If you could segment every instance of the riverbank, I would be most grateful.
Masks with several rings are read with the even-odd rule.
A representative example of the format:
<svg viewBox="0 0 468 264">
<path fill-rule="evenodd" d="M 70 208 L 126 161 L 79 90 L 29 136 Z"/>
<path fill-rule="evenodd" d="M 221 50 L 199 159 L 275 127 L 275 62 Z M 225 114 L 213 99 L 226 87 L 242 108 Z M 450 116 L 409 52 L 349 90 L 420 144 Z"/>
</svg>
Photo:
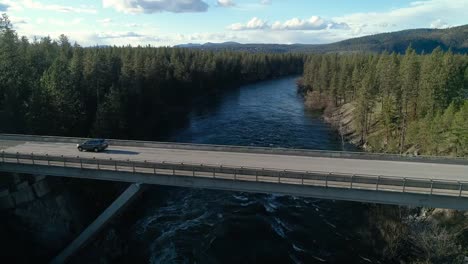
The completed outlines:
<svg viewBox="0 0 468 264">
<path fill-rule="evenodd" d="M 445 209 L 439 209 L 417 208 L 413 209 L 382 205 L 374 205 L 369 208 L 369 218 L 370 228 L 364 234 L 376 247 L 381 249 L 383 257 L 389 260 L 399 260 L 406 259 L 407 263 L 468 263 L 468 238 L 468 212 L 463 212 Z M 313 110 L 322 110 L 322 119 L 328 123 L 338 132 L 342 139 L 359 147 L 365 151 L 372 152 L 381 149 L 374 146 L 380 145 L 383 149 L 388 142 L 369 142 L 363 139 L 356 125 L 356 118 L 353 113 L 355 109 L 354 103 L 347 103 L 336 107 L 324 97 L 309 92 L 304 99 L 306 107 Z M 377 121 L 369 126 L 368 138 L 376 138 L 381 133 Z M 417 155 L 419 150 L 413 147 L 406 150 L 403 154 L 412 155 Z"/>
</svg>

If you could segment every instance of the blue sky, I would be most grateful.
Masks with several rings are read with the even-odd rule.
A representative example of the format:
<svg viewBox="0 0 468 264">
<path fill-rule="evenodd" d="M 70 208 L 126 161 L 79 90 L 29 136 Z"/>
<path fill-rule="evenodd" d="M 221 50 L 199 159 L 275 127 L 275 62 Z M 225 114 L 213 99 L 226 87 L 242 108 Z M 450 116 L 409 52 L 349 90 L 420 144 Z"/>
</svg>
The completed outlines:
<svg viewBox="0 0 468 264">
<path fill-rule="evenodd" d="M 0 0 L 0 12 L 8 14 L 19 34 L 29 38 L 47 36 L 56 38 L 62 33 L 83 46 L 98 45 L 138 45 L 169 46 L 182 43 L 196 43 L 234 41 L 245 43 L 308 43 L 315 44 L 332 42 L 354 37 L 413 28 L 443 28 L 468 24 L 468 0 L 425 0 L 419 1 L 397 0 L 329 0 L 325 1 L 305 0 L 72 0 Z"/>
</svg>

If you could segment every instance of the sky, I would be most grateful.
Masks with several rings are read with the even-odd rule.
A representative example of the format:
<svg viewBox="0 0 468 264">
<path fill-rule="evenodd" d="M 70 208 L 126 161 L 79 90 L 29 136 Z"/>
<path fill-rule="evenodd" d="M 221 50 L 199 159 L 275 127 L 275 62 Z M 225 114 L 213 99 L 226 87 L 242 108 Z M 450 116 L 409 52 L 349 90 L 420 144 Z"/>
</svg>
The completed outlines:
<svg viewBox="0 0 468 264">
<path fill-rule="evenodd" d="M 63 33 L 71 40 L 83 46 L 106 45 L 132 45 L 171 46 L 179 44 L 234 41 L 242 43 L 323 44 L 366 35 L 416 28 L 445 28 L 468 24 L 468 0 L 423 0 L 419 1 L 397 0 L 238 0 L 0 0 L 0 12 L 8 15 L 19 35 L 30 38 L 49 36 L 55 39 Z"/>
</svg>

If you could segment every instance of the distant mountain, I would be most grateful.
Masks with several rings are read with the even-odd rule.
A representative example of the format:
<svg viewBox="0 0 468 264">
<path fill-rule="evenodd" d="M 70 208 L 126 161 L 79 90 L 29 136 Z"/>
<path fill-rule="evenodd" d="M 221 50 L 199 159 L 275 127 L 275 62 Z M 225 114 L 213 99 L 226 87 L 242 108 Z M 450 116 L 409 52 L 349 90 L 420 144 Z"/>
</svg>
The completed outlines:
<svg viewBox="0 0 468 264">
<path fill-rule="evenodd" d="M 193 48 L 202 46 L 202 44 L 190 43 L 186 43 L 188 44 L 181 44 L 176 46 L 176 47 L 183 48 Z"/>
<path fill-rule="evenodd" d="M 434 49 L 439 46 L 444 50 L 450 49 L 454 52 L 459 53 L 468 53 L 468 25 L 444 29 L 414 29 L 395 32 L 378 34 L 351 39 L 329 44 L 321 44 L 317 45 L 309 44 L 294 44 L 290 45 L 282 44 L 242 44 L 234 42 L 178 45 L 178 47 L 217 51 L 239 51 L 257 53 L 276 53 L 299 52 L 311 53 L 352 52 L 383 52 L 383 51 L 403 53 L 410 44 L 418 53 L 430 53 Z"/>
</svg>

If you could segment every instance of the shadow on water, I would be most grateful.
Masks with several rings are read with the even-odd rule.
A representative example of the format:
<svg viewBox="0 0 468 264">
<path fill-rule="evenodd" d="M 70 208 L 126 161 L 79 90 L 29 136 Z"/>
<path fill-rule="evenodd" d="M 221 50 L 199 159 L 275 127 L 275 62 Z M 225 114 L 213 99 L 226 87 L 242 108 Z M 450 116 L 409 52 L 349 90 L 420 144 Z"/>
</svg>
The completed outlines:
<svg viewBox="0 0 468 264">
<path fill-rule="evenodd" d="M 228 97 L 232 100 L 238 99 L 240 96 L 240 89 L 228 89 L 217 93 L 212 94 L 211 96 L 200 99 L 193 102 L 192 116 L 201 116 L 211 114 L 217 111 L 221 106 L 226 97 Z"/>
<path fill-rule="evenodd" d="M 137 155 L 141 153 L 132 151 L 118 150 L 113 150 L 112 149 L 104 151 L 104 153 L 109 154 L 126 155 Z"/>
</svg>

